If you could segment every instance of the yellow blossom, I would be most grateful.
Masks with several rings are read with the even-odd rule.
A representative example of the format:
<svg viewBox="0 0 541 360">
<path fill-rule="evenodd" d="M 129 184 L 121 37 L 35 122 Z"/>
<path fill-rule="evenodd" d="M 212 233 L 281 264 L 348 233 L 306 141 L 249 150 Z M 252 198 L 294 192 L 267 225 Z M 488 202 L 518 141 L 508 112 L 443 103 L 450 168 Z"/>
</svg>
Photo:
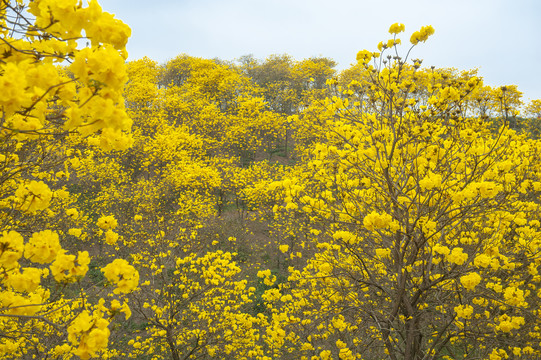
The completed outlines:
<svg viewBox="0 0 541 360">
<path fill-rule="evenodd" d="M 129 264 L 126 260 L 122 259 L 116 259 L 111 263 L 106 266 L 101 270 L 109 281 L 115 284 L 117 287 L 113 292 L 117 294 L 122 293 L 129 293 L 133 291 L 137 286 L 139 281 L 139 274 L 135 268 Z"/>
<path fill-rule="evenodd" d="M 477 273 L 473 272 L 469 274 L 462 276 L 460 279 L 461 284 L 467 289 L 469 290 L 473 290 L 480 282 L 481 280 L 481 276 Z"/>
<path fill-rule="evenodd" d="M 34 262 L 42 264 L 49 263 L 55 259 L 57 254 L 61 249 L 58 234 L 50 230 L 46 230 L 34 233 L 31 237 L 29 241 L 25 246 L 24 256 Z"/>
</svg>

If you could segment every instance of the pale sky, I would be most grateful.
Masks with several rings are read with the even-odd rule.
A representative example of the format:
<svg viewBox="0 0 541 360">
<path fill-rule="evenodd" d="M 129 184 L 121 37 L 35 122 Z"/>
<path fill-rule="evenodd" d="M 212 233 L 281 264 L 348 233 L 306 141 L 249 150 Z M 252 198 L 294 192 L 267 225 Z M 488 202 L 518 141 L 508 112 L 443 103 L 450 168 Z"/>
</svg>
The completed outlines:
<svg viewBox="0 0 541 360">
<path fill-rule="evenodd" d="M 249 53 L 262 60 L 272 54 L 288 54 L 297 60 L 319 55 L 331 58 L 339 63 L 338 69 L 346 68 L 355 61 L 356 53 L 361 50 L 377 51 L 377 42 L 389 40 L 388 27 L 397 21 L 406 25 L 406 32 L 401 34 L 402 43 L 409 44 L 409 35 L 424 25 L 432 25 L 436 32 L 426 43 L 422 43 L 413 50 L 412 57 L 424 59 L 423 66 L 454 67 L 462 70 L 478 68 L 487 85 L 496 86 L 514 84 L 523 92 L 523 101 L 541 98 L 541 1 L 536 0 L 351 0 L 166 0 L 98 0 L 104 10 L 113 13 L 131 27 L 132 35 L 128 43 L 129 61 L 145 56 L 162 63 L 184 53 L 192 56 L 233 60 Z M 402 46 L 404 55 L 408 46 Z"/>
</svg>

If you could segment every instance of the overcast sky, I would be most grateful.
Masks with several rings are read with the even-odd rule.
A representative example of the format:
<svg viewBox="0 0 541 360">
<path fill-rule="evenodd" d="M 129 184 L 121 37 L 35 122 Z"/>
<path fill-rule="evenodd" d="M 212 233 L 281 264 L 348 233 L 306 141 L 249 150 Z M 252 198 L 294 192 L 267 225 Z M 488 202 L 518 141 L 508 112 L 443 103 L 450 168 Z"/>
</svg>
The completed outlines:
<svg viewBox="0 0 541 360">
<path fill-rule="evenodd" d="M 493 86 L 516 84 L 524 94 L 524 101 L 541 98 L 541 0 L 383 0 L 179 0 L 99 0 L 104 10 L 113 13 L 131 27 L 132 35 L 128 43 L 129 61 L 146 56 L 162 63 L 182 53 L 199 57 L 233 60 L 243 55 L 252 54 L 261 60 L 269 55 L 286 53 L 298 60 L 319 55 L 331 58 L 339 63 L 338 69 L 344 69 L 354 62 L 357 51 L 364 49 L 376 51 L 378 42 L 389 39 L 388 27 L 397 21 L 406 25 L 406 31 L 400 38 L 409 45 L 409 35 L 424 25 L 432 25 L 436 32 L 426 43 L 422 43 L 414 49 L 413 58 L 424 58 L 423 66 L 450 67 L 461 69 L 479 68 L 486 84 Z"/>
</svg>

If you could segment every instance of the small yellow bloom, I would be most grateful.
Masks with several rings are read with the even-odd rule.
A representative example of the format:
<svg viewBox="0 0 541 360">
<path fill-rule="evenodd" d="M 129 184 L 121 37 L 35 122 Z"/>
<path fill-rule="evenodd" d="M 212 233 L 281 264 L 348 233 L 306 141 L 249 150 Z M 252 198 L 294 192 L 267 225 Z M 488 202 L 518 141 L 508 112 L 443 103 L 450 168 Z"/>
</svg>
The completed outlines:
<svg viewBox="0 0 541 360">
<path fill-rule="evenodd" d="M 114 216 L 110 215 L 111 216 L 103 216 L 98 219 L 97 224 L 101 229 L 106 230 L 115 228 L 118 224 L 116 218 L 115 220 Z"/>
<path fill-rule="evenodd" d="M 405 25 L 400 23 L 395 23 L 390 26 L 389 31 L 390 34 L 397 34 L 401 32 L 405 31 Z"/>
<path fill-rule="evenodd" d="M 111 263 L 106 266 L 101 270 L 104 274 L 107 280 L 117 285 L 117 288 L 113 291 L 115 294 L 124 293 L 129 293 L 133 291 L 137 286 L 139 281 L 139 274 L 135 268 L 129 264 L 126 260 L 122 259 L 116 259 Z"/>
<path fill-rule="evenodd" d="M 470 274 L 462 276 L 460 279 L 461 284 L 467 289 L 472 290 L 481 282 L 481 278 L 482 279 L 480 275 L 476 273 L 470 273 Z"/>
</svg>

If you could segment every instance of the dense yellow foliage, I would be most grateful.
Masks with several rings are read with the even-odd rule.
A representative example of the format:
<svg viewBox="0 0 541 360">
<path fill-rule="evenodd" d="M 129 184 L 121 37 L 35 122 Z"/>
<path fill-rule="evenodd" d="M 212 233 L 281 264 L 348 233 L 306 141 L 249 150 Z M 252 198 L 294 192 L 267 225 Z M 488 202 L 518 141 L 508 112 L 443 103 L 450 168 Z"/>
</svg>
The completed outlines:
<svg viewBox="0 0 541 360">
<path fill-rule="evenodd" d="M 274 55 L 261 62 L 245 56 L 239 65 L 181 55 L 162 66 L 147 58 L 125 63 L 129 27 L 102 10 L 96 1 L 1 1 L 0 6 L 0 89 L 0 357 L 16 359 L 128 359 L 422 359 L 540 357 L 541 246 L 539 99 L 523 108 L 517 86 L 487 87 L 476 70 L 422 68 L 422 61 L 398 56 L 404 24 L 393 24 L 389 30 L 392 38 L 377 45 L 378 52 L 359 51 L 356 65 L 336 75 L 333 60 L 319 57 L 296 62 L 287 55 Z M 409 37 L 412 48 L 427 41 L 435 29 L 426 25 Z"/>
</svg>

